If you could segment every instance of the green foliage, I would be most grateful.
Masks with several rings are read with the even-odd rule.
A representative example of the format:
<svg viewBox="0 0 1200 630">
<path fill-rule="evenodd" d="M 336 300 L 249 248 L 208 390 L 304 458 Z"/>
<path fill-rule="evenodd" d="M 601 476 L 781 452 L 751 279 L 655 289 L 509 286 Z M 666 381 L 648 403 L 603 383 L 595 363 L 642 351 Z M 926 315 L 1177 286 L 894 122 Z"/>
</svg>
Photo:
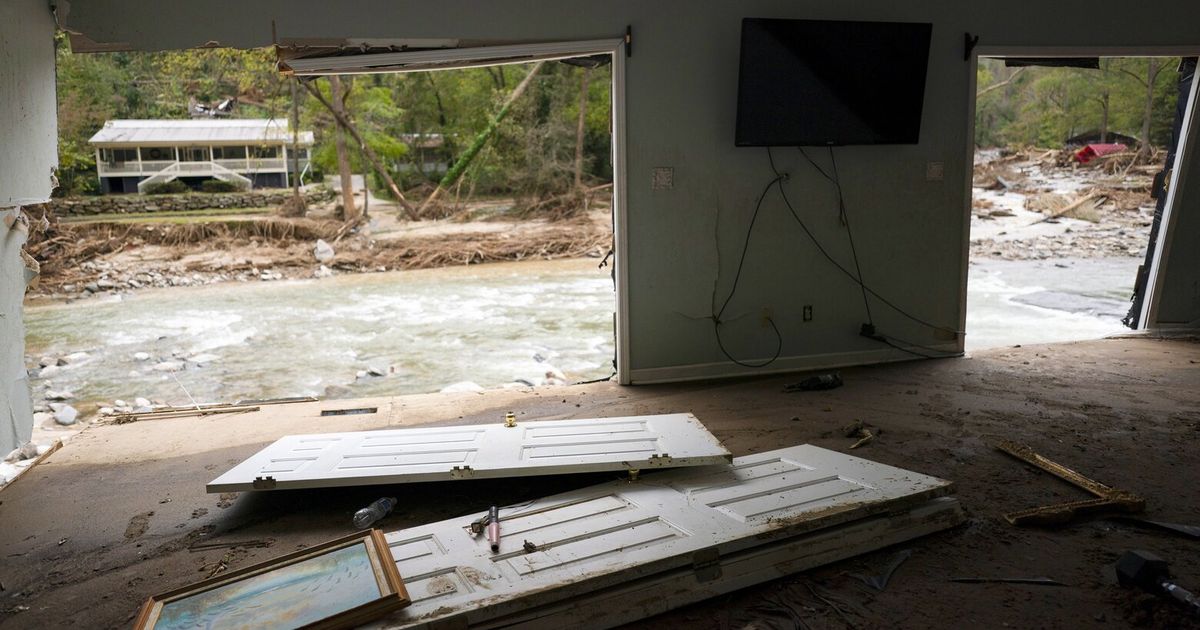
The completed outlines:
<svg viewBox="0 0 1200 630">
<path fill-rule="evenodd" d="M 1030 67 L 1024 69 L 1005 67 L 1002 60 L 981 59 L 977 73 L 976 144 L 980 146 L 1032 145 L 1058 147 L 1068 138 L 1085 132 L 1105 130 L 1140 138 L 1147 113 L 1148 80 L 1152 62 L 1156 71 L 1153 81 L 1149 140 L 1152 145 L 1161 146 L 1169 142 L 1175 107 L 1178 58 L 1103 58 L 1098 69 Z"/>
<path fill-rule="evenodd" d="M 200 187 L 201 191 L 208 193 L 218 193 L 239 192 L 245 190 L 245 186 L 237 182 L 214 179 L 211 179 L 201 182 Z"/>
<path fill-rule="evenodd" d="M 238 98 L 236 117 L 291 119 L 290 81 L 275 71 L 272 49 L 238 50 L 217 48 L 155 53 L 117 53 L 73 55 L 64 37 L 58 47 L 60 194 L 87 194 L 97 191 L 94 149 L 86 142 L 107 120 L 123 118 L 187 118 L 189 101 L 211 104 L 230 97 Z M 505 97 L 529 71 L 530 64 L 447 71 L 343 77 L 349 91 L 345 107 L 358 130 L 395 180 L 406 187 L 440 179 L 444 172 L 422 173 L 421 164 L 449 165 L 463 152 L 496 112 Z M 572 184 L 580 79 L 584 69 L 555 62 L 547 65 L 464 174 L 463 185 L 479 194 L 555 194 Z M 591 183 L 611 180 L 610 66 L 591 70 L 585 131 L 585 179 Z M 312 150 L 313 176 L 337 173 L 334 139 L 337 128 L 333 117 L 307 90 L 298 89 L 301 129 L 315 131 L 316 143 Z M 352 138 L 348 138 L 351 167 L 357 175 L 372 171 Z M 329 99 L 329 82 L 319 78 L 314 84 Z M 441 137 L 442 146 L 428 146 L 432 133 Z M 371 172 L 373 186 L 383 185 Z"/>
<path fill-rule="evenodd" d="M 145 187 L 144 194 L 151 195 L 177 194 L 189 192 L 190 188 L 182 181 L 177 179 L 172 181 L 152 184 Z"/>
</svg>

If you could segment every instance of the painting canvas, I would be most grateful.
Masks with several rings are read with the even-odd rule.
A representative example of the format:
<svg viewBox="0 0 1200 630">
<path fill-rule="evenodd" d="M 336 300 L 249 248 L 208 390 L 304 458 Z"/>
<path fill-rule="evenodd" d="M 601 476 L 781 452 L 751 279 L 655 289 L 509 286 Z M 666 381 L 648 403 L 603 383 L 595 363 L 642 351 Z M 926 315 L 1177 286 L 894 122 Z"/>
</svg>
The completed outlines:
<svg viewBox="0 0 1200 630">
<path fill-rule="evenodd" d="M 191 587 L 151 599 L 144 608 L 138 627 L 162 630 L 339 627 L 338 620 L 358 623 L 408 603 L 387 546 L 377 532 L 336 541 Z"/>
</svg>

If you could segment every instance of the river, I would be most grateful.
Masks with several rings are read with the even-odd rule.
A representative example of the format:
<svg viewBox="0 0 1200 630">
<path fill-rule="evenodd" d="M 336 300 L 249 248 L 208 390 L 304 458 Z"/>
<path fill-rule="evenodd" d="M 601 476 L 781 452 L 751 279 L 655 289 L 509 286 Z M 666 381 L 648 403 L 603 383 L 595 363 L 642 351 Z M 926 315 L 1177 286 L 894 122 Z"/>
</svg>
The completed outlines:
<svg viewBox="0 0 1200 630">
<path fill-rule="evenodd" d="M 488 389 L 522 381 L 540 384 L 549 370 L 560 370 L 570 382 L 602 378 L 612 374 L 614 296 L 608 268 L 598 269 L 596 260 L 488 264 L 479 266 L 339 276 L 319 280 L 266 282 L 155 290 L 72 303 L 30 306 L 26 309 L 27 353 L 35 363 L 41 355 L 59 356 L 81 351 L 88 354 L 47 379 L 34 379 L 35 402 L 41 402 L 44 387 L 73 392 L 80 407 L 142 397 L 171 404 L 326 394 L 327 386 L 341 397 L 433 392 L 466 380 Z M 1027 261 L 982 260 L 971 264 L 968 297 L 967 349 L 1096 338 L 1123 330 L 1118 320 L 1124 315 L 1138 258 Z M 362 375 L 372 367 L 386 376 Z M 138 352 L 151 356 L 139 362 Z"/>
</svg>

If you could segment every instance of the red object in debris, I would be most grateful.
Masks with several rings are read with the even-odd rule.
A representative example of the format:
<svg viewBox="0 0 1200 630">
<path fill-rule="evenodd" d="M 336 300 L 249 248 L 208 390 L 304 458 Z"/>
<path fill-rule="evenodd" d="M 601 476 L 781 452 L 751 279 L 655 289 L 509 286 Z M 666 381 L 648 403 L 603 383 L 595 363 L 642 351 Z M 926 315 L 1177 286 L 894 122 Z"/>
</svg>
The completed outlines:
<svg viewBox="0 0 1200 630">
<path fill-rule="evenodd" d="M 1098 157 L 1127 150 L 1126 144 L 1116 143 L 1109 143 L 1105 144 L 1087 144 L 1075 153 L 1075 157 L 1081 164 L 1085 164 Z"/>
</svg>

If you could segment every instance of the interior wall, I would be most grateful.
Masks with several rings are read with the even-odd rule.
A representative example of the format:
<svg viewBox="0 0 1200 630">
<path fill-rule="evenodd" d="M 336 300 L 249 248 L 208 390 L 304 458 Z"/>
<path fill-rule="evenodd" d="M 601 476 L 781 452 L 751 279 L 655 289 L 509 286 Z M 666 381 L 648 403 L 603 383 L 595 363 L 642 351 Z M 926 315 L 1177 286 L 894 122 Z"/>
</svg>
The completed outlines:
<svg viewBox="0 0 1200 630">
<path fill-rule="evenodd" d="M 29 389 L 24 363 L 24 330 L 22 318 L 22 305 L 26 283 L 32 276 L 21 259 L 21 248 L 28 236 L 28 228 L 17 206 L 47 201 L 50 197 L 52 168 L 57 164 L 57 136 L 54 67 L 54 24 L 46 0 L 6 0 L 0 3 L 0 217 L 4 218 L 0 230 L 0 457 L 29 439 L 33 424 Z"/>
<path fill-rule="evenodd" d="M 831 0 L 682 0 L 589 2 L 553 0 L 450 0 L 433 4 L 411 0 L 210 2 L 168 4 L 147 0 L 75 3 L 69 25 L 97 42 L 124 42 L 141 49 L 182 48 L 213 42 L 244 47 L 270 44 L 273 21 L 279 37 L 446 38 L 511 41 L 613 38 L 633 26 L 632 56 L 627 63 L 628 243 L 630 360 L 634 382 L 711 376 L 751 371 L 729 363 L 718 348 L 710 315 L 730 289 L 756 197 L 772 177 L 765 150 L 733 147 L 741 17 L 926 21 L 934 24 L 920 144 L 838 148 L 838 165 L 866 283 L 892 301 L 925 320 L 955 329 L 965 318 L 963 237 L 968 219 L 969 187 L 968 137 L 970 66 L 964 59 L 963 33 L 970 30 L 988 45 L 1155 46 L 1200 44 L 1200 4 L 1189 0 L 1135 4 L 1113 0 L 1071 0 L 1055 4 L 1054 14 L 1098 16 L 1084 28 L 1062 28 L 1062 21 L 1048 18 L 1046 4 L 1029 0 L 964 3 L 950 0 L 904 3 L 876 0 L 848 3 Z M 858 287 L 821 258 L 786 212 L 777 195 L 770 195 L 758 220 L 737 295 L 726 313 L 722 339 L 730 352 L 743 361 L 771 357 L 776 339 L 761 317 L 770 312 L 783 338 L 782 359 L 771 368 L 790 369 L 912 357 L 857 335 L 865 314 Z M 852 265 L 845 231 L 838 223 L 835 190 L 791 149 L 778 149 L 777 163 L 791 174 L 786 190 L 824 246 L 845 266 Z M 947 339 L 874 301 L 875 320 L 880 332 L 922 344 L 958 350 L 963 339 Z M 657 166 L 674 168 L 674 189 L 652 190 L 652 172 Z M 928 181 L 925 174 L 928 162 L 944 163 L 944 180 Z M 813 321 L 803 322 L 803 306 L 813 305 Z M 1193 220 L 1179 218 L 1180 228 L 1200 229 Z M 1176 235 L 1177 242 L 1196 242 L 1194 233 Z M 816 150 L 813 157 L 826 163 L 827 152 Z M 212 15 L 233 15 L 237 20 L 213 20 Z M 1184 274 L 1195 279 L 1195 266 Z"/>
</svg>

